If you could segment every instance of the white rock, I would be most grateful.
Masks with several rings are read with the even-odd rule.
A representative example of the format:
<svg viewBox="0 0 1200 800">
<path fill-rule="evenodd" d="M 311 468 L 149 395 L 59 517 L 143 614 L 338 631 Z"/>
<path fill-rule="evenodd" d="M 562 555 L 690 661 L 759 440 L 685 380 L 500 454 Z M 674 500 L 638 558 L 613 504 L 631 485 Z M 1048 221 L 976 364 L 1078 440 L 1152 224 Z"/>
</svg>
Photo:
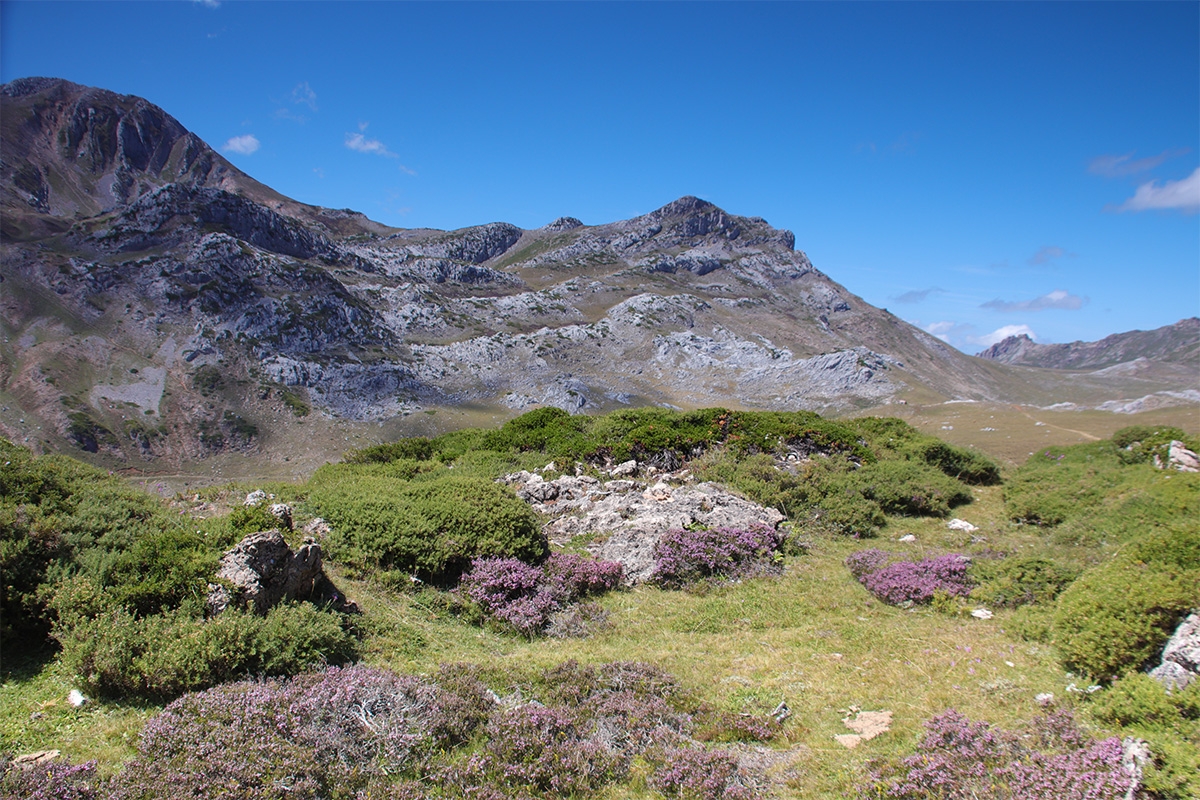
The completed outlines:
<svg viewBox="0 0 1200 800">
<path fill-rule="evenodd" d="M 951 530 L 964 531 L 969 533 L 978 530 L 978 528 L 965 520 L 954 518 L 948 522 L 947 528 Z"/>
<path fill-rule="evenodd" d="M 915 535 L 911 534 L 906 534 L 906 535 L 899 537 L 898 541 L 903 542 L 911 542 L 916 541 Z"/>
<path fill-rule="evenodd" d="M 980 608 L 970 611 L 972 617 L 983 620 L 992 619 L 994 615 L 990 610 L 984 608 Z"/>
<path fill-rule="evenodd" d="M 1046 692 L 1037 694 L 1034 699 L 1037 704 L 1044 708 L 1054 705 L 1055 697 L 1053 693 Z"/>
<path fill-rule="evenodd" d="M 248 494 L 244 500 L 244 506 L 251 507 L 260 505 L 268 499 L 267 493 L 261 490 L 255 490 Z"/>
<path fill-rule="evenodd" d="M 89 700 L 78 690 L 74 689 L 69 692 L 67 699 L 68 703 L 74 707 L 79 708 L 86 704 Z"/>
<path fill-rule="evenodd" d="M 1200 472 L 1200 457 L 1194 452 L 1189 449 L 1180 441 L 1172 441 L 1169 446 L 1167 468 L 1188 472 Z"/>
<path fill-rule="evenodd" d="M 631 459 L 616 466 L 609 472 L 612 477 L 632 476 L 637 473 L 638 465 L 637 461 Z"/>
</svg>

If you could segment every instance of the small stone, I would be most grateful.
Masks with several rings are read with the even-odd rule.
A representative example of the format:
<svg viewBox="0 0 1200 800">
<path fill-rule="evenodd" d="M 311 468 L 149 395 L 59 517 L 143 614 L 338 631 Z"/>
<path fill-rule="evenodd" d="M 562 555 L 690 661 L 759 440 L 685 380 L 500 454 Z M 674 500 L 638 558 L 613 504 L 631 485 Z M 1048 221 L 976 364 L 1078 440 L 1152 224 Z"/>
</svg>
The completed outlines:
<svg viewBox="0 0 1200 800">
<path fill-rule="evenodd" d="M 68 703 L 74 707 L 78 708 L 83 706 L 88 702 L 87 698 L 77 689 L 74 689 L 69 692 L 67 699 Z"/>
<path fill-rule="evenodd" d="M 247 507 L 253 507 L 263 504 L 268 498 L 267 493 L 261 490 L 255 490 L 247 494 L 242 504 Z"/>
<path fill-rule="evenodd" d="M 978 530 L 978 527 L 962 519 L 954 518 L 948 522 L 947 527 L 951 530 L 964 531 L 969 533 Z"/>
<path fill-rule="evenodd" d="M 1055 701 L 1055 697 L 1053 693 L 1046 692 L 1037 694 L 1034 699 L 1035 701 L 1040 707 L 1047 708 L 1053 705 Z"/>
<path fill-rule="evenodd" d="M 54 749 L 50 750 L 39 751 L 32 753 L 19 755 L 13 758 L 13 764 L 26 767 L 39 766 L 49 763 L 61 755 L 61 751 Z"/>
<path fill-rule="evenodd" d="M 912 542 L 916 541 L 915 535 L 911 534 L 906 534 L 906 535 L 899 537 L 898 541 L 903 542 Z"/>
<path fill-rule="evenodd" d="M 616 466 L 610 471 L 610 475 L 615 478 L 635 475 L 637 471 L 638 467 L 637 461 L 631 459 Z"/>
<path fill-rule="evenodd" d="M 990 610 L 983 608 L 975 609 L 970 612 L 972 617 L 983 620 L 992 619 L 994 615 Z"/>
</svg>

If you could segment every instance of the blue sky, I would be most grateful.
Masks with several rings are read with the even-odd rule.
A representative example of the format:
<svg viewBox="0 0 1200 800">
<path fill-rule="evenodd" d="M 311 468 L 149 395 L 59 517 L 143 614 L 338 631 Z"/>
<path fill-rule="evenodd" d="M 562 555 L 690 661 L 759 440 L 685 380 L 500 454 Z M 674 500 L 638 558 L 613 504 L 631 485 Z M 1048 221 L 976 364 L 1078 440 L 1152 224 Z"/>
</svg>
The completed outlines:
<svg viewBox="0 0 1200 800">
<path fill-rule="evenodd" d="M 356 209 L 388 225 L 449 229 L 499 220 L 534 229 L 564 214 L 595 224 L 629 218 L 689 193 L 793 231 L 814 265 L 862 297 L 973 353 L 1009 332 L 1029 332 L 1040 342 L 1091 340 L 1125 330 L 1154 328 L 1200 312 L 1200 7 L 1199 3 L 764 3 L 16 2 L 0 1 L 0 79 L 43 74 L 144 97 L 159 105 L 261 182 L 304 202 Z"/>
</svg>

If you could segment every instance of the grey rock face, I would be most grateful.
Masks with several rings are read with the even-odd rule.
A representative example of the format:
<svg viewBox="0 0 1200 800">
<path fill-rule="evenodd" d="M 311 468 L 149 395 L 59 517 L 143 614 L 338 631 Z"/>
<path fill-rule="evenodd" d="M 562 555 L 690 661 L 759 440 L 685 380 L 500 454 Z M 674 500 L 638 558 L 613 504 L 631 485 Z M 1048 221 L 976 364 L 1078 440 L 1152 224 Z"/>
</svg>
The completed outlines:
<svg viewBox="0 0 1200 800">
<path fill-rule="evenodd" d="M 622 563 L 627 583 L 634 584 L 647 580 L 655 569 L 654 550 L 658 542 L 669 530 L 696 525 L 708 528 L 725 527 L 745 528 L 758 525 L 774 528 L 785 518 L 781 513 L 746 500 L 713 483 L 686 485 L 659 480 L 652 484 L 630 480 L 613 480 L 603 484 L 591 477 L 562 476 L 550 482 L 526 471 L 504 477 L 536 511 L 554 516 L 544 529 L 549 539 L 556 544 L 563 544 L 576 537 L 587 535 L 596 539 L 587 549 L 594 557 Z M 684 473 L 667 476 L 674 481 L 688 480 Z"/>
<path fill-rule="evenodd" d="M 242 605 L 262 616 L 283 600 L 307 599 L 313 596 L 314 590 L 323 576 L 320 546 L 314 542 L 306 544 L 293 553 L 278 530 L 250 534 L 223 555 L 216 577 L 230 582 L 234 586 L 232 590 L 222 585 L 210 585 L 208 604 L 211 613 L 219 613 L 232 605 Z"/>
<path fill-rule="evenodd" d="M 1182 689 L 1200 676 L 1200 613 L 1192 613 L 1181 623 L 1164 648 L 1161 663 L 1151 671 L 1150 675 L 1170 689 Z"/>
</svg>

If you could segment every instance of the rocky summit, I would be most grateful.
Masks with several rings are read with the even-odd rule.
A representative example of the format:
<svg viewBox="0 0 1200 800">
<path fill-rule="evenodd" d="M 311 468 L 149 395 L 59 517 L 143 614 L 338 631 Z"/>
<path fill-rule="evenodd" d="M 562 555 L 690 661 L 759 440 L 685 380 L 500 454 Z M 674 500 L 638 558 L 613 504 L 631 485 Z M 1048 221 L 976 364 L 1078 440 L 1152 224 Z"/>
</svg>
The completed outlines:
<svg viewBox="0 0 1200 800">
<path fill-rule="evenodd" d="M 1043 372 L 973 358 L 864 301 L 817 269 L 795 245 L 793 234 L 756 217 L 735 216 L 704 200 L 687 196 L 631 220 L 589 225 L 567 215 L 530 231 L 500 221 L 454 231 L 390 229 L 355 212 L 311 206 L 286 198 L 244 174 L 160 108 L 142 99 L 46 78 L 26 78 L 0 87 L 3 152 L 0 174 L 3 343 L 0 347 L 0 433 L 36 447 L 72 446 L 125 459 L 185 461 L 223 451 L 262 449 L 270 437 L 312 413 L 352 421 L 380 421 L 450 405 L 515 412 L 545 404 L 583 413 L 639 404 L 848 411 L 914 397 L 924 400 L 1072 401 Z M 1113 400 L 1174 388 L 1188 376 L 1176 371 L 1072 377 L 1069 390 Z"/>
</svg>

